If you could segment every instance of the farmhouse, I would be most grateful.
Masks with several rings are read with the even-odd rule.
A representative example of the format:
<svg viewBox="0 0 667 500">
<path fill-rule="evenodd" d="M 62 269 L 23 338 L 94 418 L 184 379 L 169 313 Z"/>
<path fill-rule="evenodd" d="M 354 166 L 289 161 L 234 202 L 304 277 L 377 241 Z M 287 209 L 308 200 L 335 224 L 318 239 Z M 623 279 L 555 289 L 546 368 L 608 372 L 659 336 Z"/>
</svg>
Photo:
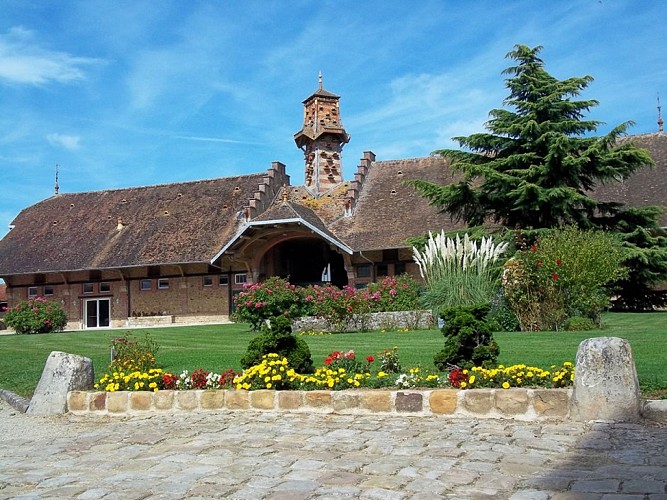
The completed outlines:
<svg viewBox="0 0 667 500">
<path fill-rule="evenodd" d="M 384 276 L 418 272 L 406 239 L 431 231 L 458 227 L 403 182 L 409 179 L 423 179 L 443 184 L 456 180 L 447 161 L 439 157 L 378 161 L 372 152 L 365 152 L 351 179 L 344 179 L 341 151 L 350 138 L 342 123 L 338 96 L 322 88 L 321 76 L 318 89 L 304 101 L 303 127 L 294 135 L 295 144 L 305 152 L 305 185 L 293 186 L 283 164 L 275 161 L 266 171 L 254 174 L 181 183 L 77 193 L 58 193 L 22 211 L 13 222 L 11 230 L 0 242 L 0 277 L 6 281 L 9 306 L 25 299 L 41 296 L 60 302 L 68 315 L 70 328 L 122 327 L 134 324 L 226 321 L 233 308 L 233 296 L 246 285 L 276 274 L 300 285 L 324 282 L 361 287 Z M 658 164 L 618 184 L 600 187 L 599 196 L 635 205 L 664 205 L 667 191 L 667 137 L 661 132 L 631 138 L 650 151 Z"/>
</svg>

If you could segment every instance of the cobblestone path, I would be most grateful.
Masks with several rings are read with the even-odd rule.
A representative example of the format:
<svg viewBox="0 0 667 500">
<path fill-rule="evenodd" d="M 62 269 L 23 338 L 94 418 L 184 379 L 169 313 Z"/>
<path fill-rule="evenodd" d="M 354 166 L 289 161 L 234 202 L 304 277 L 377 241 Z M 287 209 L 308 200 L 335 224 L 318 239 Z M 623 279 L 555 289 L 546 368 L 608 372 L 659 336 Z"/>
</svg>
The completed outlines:
<svg viewBox="0 0 667 500">
<path fill-rule="evenodd" d="M 514 499 L 667 499 L 667 428 L 657 425 L 555 423 L 392 415 L 335 415 L 241 411 L 229 412 L 167 414 L 115 418 L 82 416 L 37 417 L 20 414 L 0 400 L 0 498 L 155 499 L 197 498 L 284 499 L 366 498 L 370 499 L 505 498 Z"/>
</svg>

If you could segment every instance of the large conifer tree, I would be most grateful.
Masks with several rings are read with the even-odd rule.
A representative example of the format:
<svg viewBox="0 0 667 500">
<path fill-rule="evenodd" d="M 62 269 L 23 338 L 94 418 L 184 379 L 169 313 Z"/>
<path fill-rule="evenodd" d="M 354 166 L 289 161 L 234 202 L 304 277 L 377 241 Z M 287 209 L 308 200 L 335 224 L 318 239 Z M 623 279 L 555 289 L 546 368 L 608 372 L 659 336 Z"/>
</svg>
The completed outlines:
<svg viewBox="0 0 667 500">
<path fill-rule="evenodd" d="M 653 163 L 648 151 L 634 146 L 631 141 L 618 141 L 633 123 L 628 121 L 619 125 L 605 136 L 593 136 L 601 122 L 584 119 L 584 114 L 599 103 L 594 100 L 576 100 L 593 79 L 589 76 L 558 80 L 547 72 L 539 55 L 542 48 L 517 45 L 506 56 L 518 63 L 504 70 L 509 95 L 503 103 L 511 109 L 493 109 L 486 127 L 489 132 L 454 138 L 463 150 L 442 149 L 433 153 L 451 159 L 453 170 L 462 173 L 462 180 L 448 185 L 439 185 L 420 180 L 408 181 L 433 204 L 469 226 L 479 226 L 492 222 L 508 228 L 541 229 L 573 224 L 583 229 L 594 228 L 617 231 L 627 250 L 626 264 L 630 271 L 629 276 L 619 284 L 618 307 L 632 310 L 644 310 L 667 305 L 667 293 L 654 288 L 667 279 L 667 239 L 658 224 L 661 208 L 626 208 L 620 203 L 598 201 L 592 197 L 592 190 L 601 183 L 622 181 L 638 169 Z"/>
<path fill-rule="evenodd" d="M 504 104 L 514 109 L 493 109 L 486 127 L 489 132 L 454 138 L 464 150 L 438 150 L 433 153 L 452 160 L 454 170 L 463 173 L 463 180 L 447 185 L 439 185 L 420 180 L 411 181 L 412 185 L 434 205 L 471 226 L 481 225 L 490 220 L 509 228 L 550 228 L 572 223 L 584 228 L 596 226 L 599 218 L 607 218 L 617 213 L 622 205 L 615 203 L 603 203 L 592 198 L 589 193 L 597 183 L 619 181 L 627 177 L 639 168 L 653 162 L 648 152 L 627 142 L 618 143 L 617 139 L 625 133 L 631 122 L 626 122 L 616 127 L 607 135 L 600 137 L 590 136 L 601 123 L 583 119 L 584 113 L 598 104 L 596 100 L 575 100 L 593 79 L 589 76 L 557 80 L 546 71 L 538 55 L 542 48 L 518 45 L 506 56 L 518 62 L 504 71 L 510 77 L 505 81 L 510 93 Z"/>
</svg>

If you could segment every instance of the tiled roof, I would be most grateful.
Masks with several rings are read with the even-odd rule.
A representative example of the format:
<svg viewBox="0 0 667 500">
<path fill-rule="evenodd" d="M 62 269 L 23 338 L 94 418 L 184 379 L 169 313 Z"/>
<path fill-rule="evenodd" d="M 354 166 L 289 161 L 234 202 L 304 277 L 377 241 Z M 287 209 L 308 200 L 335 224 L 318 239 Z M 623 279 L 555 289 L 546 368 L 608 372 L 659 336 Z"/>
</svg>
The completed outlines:
<svg viewBox="0 0 667 500">
<path fill-rule="evenodd" d="M 25 209 L 13 220 L 14 227 L 0 242 L 0 276 L 23 273 L 111 268 L 166 263 L 207 262 L 235 233 L 238 225 L 236 215 L 257 189 L 265 174 L 250 175 L 181 183 L 113 190 L 56 195 Z"/>
<path fill-rule="evenodd" d="M 622 140 L 631 141 L 637 146 L 647 149 L 650 153 L 655 163 L 654 167 L 645 167 L 637 171 L 629 178 L 622 182 L 614 182 L 598 186 L 594 191 L 594 197 L 603 201 L 615 201 L 623 203 L 629 206 L 637 207 L 653 205 L 667 206 L 667 136 L 663 133 L 656 133 L 632 136 Z M 667 213 L 663 213 L 661 225 L 667 228 Z"/>
<path fill-rule="evenodd" d="M 461 223 L 454 223 L 447 214 L 440 213 L 436 207 L 432 206 L 411 187 L 405 185 L 404 181 L 412 179 L 421 179 L 440 184 L 450 183 L 457 179 L 451 172 L 448 161 L 439 157 L 427 157 L 412 159 L 374 162 L 369 170 L 352 216 L 340 219 L 330 226 L 333 232 L 346 242 L 355 250 L 371 250 L 407 247 L 406 238 L 423 235 L 429 231 L 450 230 L 462 227 Z"/>
</svg>

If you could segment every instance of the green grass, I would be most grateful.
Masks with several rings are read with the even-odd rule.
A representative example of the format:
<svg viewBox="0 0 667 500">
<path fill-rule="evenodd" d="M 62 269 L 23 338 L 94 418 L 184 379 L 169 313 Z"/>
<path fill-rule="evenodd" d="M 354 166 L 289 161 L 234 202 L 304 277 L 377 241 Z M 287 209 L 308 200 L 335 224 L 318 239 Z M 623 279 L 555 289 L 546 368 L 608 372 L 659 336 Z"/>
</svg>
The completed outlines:
<svg viewBox="0 0 667 500">
<path fill-rule="evenodd" d="M 643 314 L 613 313 L 604 316 L 604 329 L 600 331 L 578 332 L 495 333 L 501 352 L 499 362 L 505 364 L 525 363 L 548 369 L 551 365 L 574 360 L 579 343 L 588 337 L 614 336 L 628 339 L 631 344 L 642 389 L 646 394 L 658 396 L 667 392 L 667 313 L 647 313 Z M 126 330 L 88 330 L 53 334 L 0 336 L 0 387 L 29 398 L 38 383 L 46 358 L 53 350 L 86 356 L 93 360 L 97 377 L 103 373 L 109 361 L 111 339 L 124 334 Z M 141 339 L 147 331 L 160 347 L 158 360 L 165 370 L 179 373 L 184 369 L 193 370 L 199 368 L 220 372 L 229 368 L 240 369 L 239 361 L 254 333 L 250 332 L 246 324 L 233 325 L 213 325 L 134 330 L 129 334 Z M 397 346 L 403 367 L 420 366 L 433 369 L 433 355 L 443 347 L 443 336 L 438 330 L 423 330 L 404 333 L 394 332 L 351 333 L 319 336 L 303 336 L 309 345 L 316 365 L 321 365 L 325 356 L 335 350 L 354 349 L 358 356 L 374 355 L 386 348 Z"/>
</svg>

